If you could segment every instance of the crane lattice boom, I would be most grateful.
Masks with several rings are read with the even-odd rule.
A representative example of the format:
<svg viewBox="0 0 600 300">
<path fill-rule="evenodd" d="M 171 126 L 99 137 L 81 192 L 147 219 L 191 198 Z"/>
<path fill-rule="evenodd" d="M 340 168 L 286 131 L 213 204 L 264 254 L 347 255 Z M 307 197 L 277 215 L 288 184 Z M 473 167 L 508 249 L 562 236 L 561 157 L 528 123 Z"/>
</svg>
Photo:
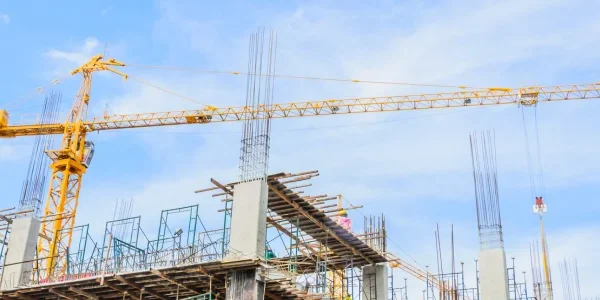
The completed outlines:
<svg viewBox="0 0 600 300">
<path fill-rule="evenodd" d="M 600 83 L 555 86 L 516 88 L 491 88 L 485 89 L 442 93 L 379 97 L 323 100 L 274 104 L 269 107 L 259 107 L 258 111 L 247 107 L 227 107 L 219 108 L 208 106 L 198 110 L 193 110 L 116 115 L 93 118 L 83 122 L 84 130 L 89 131 L 96 131 L 161 126 L 240 121 L 255 118 L 265 113 L 271 118 L 285 118 L 383 112 L 445 108 L 489 106 L 511 104 L 529 106 L 544 102 L 567 100 L 595 99 L 600 98 Z M 64 125 L 60 124 L 4 126 L 0 122 L 0 137 L 9 137 L 33 135 L 40 135 L 40 125 L 43 129 L 41 134 L 61 134 L 64 130 Z"/>
</svg>

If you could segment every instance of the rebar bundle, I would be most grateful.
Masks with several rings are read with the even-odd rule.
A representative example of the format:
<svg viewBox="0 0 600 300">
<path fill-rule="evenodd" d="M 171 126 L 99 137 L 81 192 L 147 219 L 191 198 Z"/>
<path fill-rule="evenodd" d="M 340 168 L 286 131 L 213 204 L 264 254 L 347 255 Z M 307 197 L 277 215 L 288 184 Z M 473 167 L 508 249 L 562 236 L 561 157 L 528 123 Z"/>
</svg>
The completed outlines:
<svg viewBox="0 0 600 300">
<path fill-rule="evenodd" d="M 385 217 L 383 214 L 380 216 L 364 216 L 364 234 L 363 241 L 368 245 L 375 249 L 385 252 L 387 250 L 386 239 L 386 232 Z"/>
<path fill-rule="evenodd" d="M 43 134 L 46 124 L 56 123 L 62 98 L 62 94 L 53 92 L 46 95 L 39 121 L 39 134 L 35 136 L 33 147 L 26 177 L 23 183 L 21 195 L 19 202 L 19 210 L 33 210 L 33 215 L 40 218 L 42 204 L 47 181 L 46 175 L 50 160 L 44 151 L 50 149 L 54 140 L 54 135 L 49 135 Z"/>
<path fill-rule="evenodd" d="M 134 201 L 131 197 L 130 199 L 117 199 L 113 213 L 113 217 L 112 221 L 123 220 L 131 219 L 133 210 Z M 121 240 L 126 240 L 125 237 L 132 234 L 131 233 L 135 228 L 135 227 L 133 222 L 121 222 L 115 224 L 114 228 L 111 228 L 111 233 L 113 237 Z"/>
<path fill-rule="evenodd" d="M 481 249 L 494 249 L 503 247 L 503 241 L 498 188 L 495 140 L 495 134 L 492 130 L 478 134 L 476 133 L 470 134 L 471 153 L 476 204 L 479 236 Z"/>
<path fill-rule="evenodd" d="M 239 178 L 242 182 L 260 179 L 265 180 L 268 172 L 270 121 L 269 110 L 273 102 L 274 84 L 276 57 L 277 38 L 274 32 L 270 30 L 268 43 L 265 48 L 265 33 L 264 29 L 260 29 L 257 33 L 252 34 L 250 38 L 248 70 L 246 94 L 246 107 L 250 108 L 254 115 L 246 115 L 243 127 L 243 132 L 241 142 L 240 165 L 240 173 Z M 265 53 L 268 56 L 264 58 Z"/>
<path fill-rule="evenodd" d="M 578 268 L 576 259 L 569 260 L 565 258 L 559 265 L 562 284 L 563 294 L 563 299 L 568 300 L 581 300 L 581 296 L 580 289 Z"/>
</svg>

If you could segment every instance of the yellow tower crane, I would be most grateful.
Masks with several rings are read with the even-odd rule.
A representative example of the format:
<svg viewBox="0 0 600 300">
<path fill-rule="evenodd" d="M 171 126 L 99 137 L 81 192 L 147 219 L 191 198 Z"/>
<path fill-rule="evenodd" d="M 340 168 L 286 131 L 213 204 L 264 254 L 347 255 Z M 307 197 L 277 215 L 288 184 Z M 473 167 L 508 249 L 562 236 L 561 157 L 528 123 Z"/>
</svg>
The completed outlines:
<svg viewBox="0 0 600 300">
<path fill-rule="evenodd" d="M 83 80 L 67 119 L 62 125 L 61 132 L 63 136 L 60 149 L 45 151 L 52 161 L 50 183 L 43 216 L 47 218 L 52 217 L 52 222 L 42 222 L 40 236 L 37 249 L 39 258 L 45 258 L 46 270 L 48 270 L 48 276 L 52 276 L 55 269 L 60 273 L 65 273 L 67 265 L 63 263 L 66 259 L 67 249 L 71 245 L 72 230 L 74 226 L 82 178 L 86 171 L 94 151 L 93 144 L 85 139 L 87 131 L 84 124 L 87 114 L 92 82 L 92 72 L 109 71 L 120 75 L 127 80 L 127 75 L 111 67 L 125 65 L 113 59 L 102 61 L 102 55 L 97 55 L 78 68 L 72 71 L 70 75 L 82 74 Z M 0 124 L 6 126 L 7 112 L 0 113 L 6 120 L 0 120 Z"/>
<path fill-rule="evenodd" d="M 93 143 L 85 141 L 86 132 L 133 128 L 239 121 L 267 116 L 271 118 L 284 118 L 335 115 L 443 108 L 503 105 L 508 104 L 530 106 L 540 103 L 561 100 L 594 99 L 600 98 L 600 83 L 577 85 L 551 86 L 544 87 L 536 86 L 520 88 L 491 88 L 430 94 L 326 100 L 303 102 L 281 103 L 256 108 L 246 107 L 227 107 L 221 108 L 206 106 L 198 110 L 162 112 L 106 116 L 87 119 L 87 111 L 89 102 L 93 72 L 109 71 L 127 79 L 127 75 L 113 68 L 126 65 L 113 59 L 103 60 L 102 55 L 97 55 L 80 67 L 72 71 L 71 75 L 82 74 L 83 80 L 68 118 L 64 123 L 48 124 L 10 125 L 7 111 L 0 110 L 0 138 L 8 138 L 46 134 L 63 134 L 61 149 L 46 151 L 53 161 L 51 165 L 52 175 L 44 212 L 44 220 L 38 248 L 38 259 L 46 259 L 47 277 L 51 277 L 65 274 L 67 265 L 67 250 L 71 242 L 81 186 L 82 178 L 87 169 L 94 150 Z"/>
</svg>

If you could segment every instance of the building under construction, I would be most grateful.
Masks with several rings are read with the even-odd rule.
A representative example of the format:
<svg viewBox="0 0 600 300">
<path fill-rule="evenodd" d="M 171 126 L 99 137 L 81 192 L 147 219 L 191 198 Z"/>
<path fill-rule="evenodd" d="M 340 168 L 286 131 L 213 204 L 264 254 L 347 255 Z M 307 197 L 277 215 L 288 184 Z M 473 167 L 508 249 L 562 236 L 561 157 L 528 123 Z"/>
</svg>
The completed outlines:
<svg viewBox="0 0 600 300">
<path fill-rule="evenodd" d="M 94 72 L 114 73 L 125 79 L 130 77 L 120 69 L 126 63 L 96 55 L 73 71 L 70 75 L 82 75 L 83 79 L 67 118 L 62 124 L 57 121 L 58 100 L 48 99 L 40 120 L 30 124 L 10 124 L 8 111 L 0 110 L 0 138 L 37 137 L 19 208 L 0 211 L 1 251 L 0 298 L 7 299 L 264 299 L 406 299 L 406 285 L 402 288 L 395 287 L 389 268 L 397 268 L 424 282 L 426 289 L 422 291 L 427 299 L 477 299 L 500 295 L 492 299 L 529 299 L 514 271 L 510 273 L 505 257 L 495 170 L 495 151 L 484 147 L 481 165 L 473 161 L 480 248 L 480 258 L 476 284 L 467 287 L 454 262 L 450 273 L 440 269 L 433 274 L 399 258 L 388 251 L 384 216 L 365 217 L 363 230 L 354 229 L 344 212 L 358 207 L 345 205 L 340 196 L 306 195 L 302 190 L 318 171 L 268 174 L 271 119 L 284 118 L 507 105 L 529 107 L 548 102 L 600 98 L 600 83 L 555 86 L 503 87 L 471 89 L 461 86 L 455 92 L 282 103 L 273 103 L 277 39 L 272 31 L 266 40 L 264 30 L 250 37 L 245 106 L 219 108 L 208 105 L 189 111 L 154 112 L 87 118 Z M 208 229 L 202 219 L 200 204 L 163 210 L 157 228 L 141 228 L 141 217 L 125 213 L 106 222 L 103 237 L 91 237 L 88 225 L 76 225 L 75 221 L 82 182 L 94 155 L 94 144 L 87 136 L 89 132 L 148 127 L 184 125 L 197 126 L 223 122 L 243 122 L 238 179 L 226 184 L 212 179 L 213 186 L 197 192 L 214 192 L 215 201 L 221 201 L 222 225 Z M 544 278 L 536 275 L 537 294 L 552 300 L 552 287 L 546 255 L 546 241 L 542 240 Z M 52 141 L 43 137 L 62 135 L 60 146 L 52 150 Z M 51 171 L 48 181 L 47 195 L 43 193 L 47 164 Z M 545 209 L 540 197 L 540 204 L 535 209 L 541 214 Z M 175 95 L 180 94 L 155 86 L 151 86 Z M 338 80 L 358 84 L 361 80 Z"/>
<path fill-rule="evenodd" d="M 314 171 L 294 174 L 282 173 L 269 175 L 265 181 L 222 183 L 212 179 L 214 186 L 197 192 L 213 191 L 223 204 L 223 225 L 219 228 L 206 228 L 201 219 L 198 205 L 162 210 L 157 233 L 151 237 L 140 226 L 140 215 L 107 221 L 104 235 L 101 240 L 94 240 L 88 233 L 88 225 L 77 227 L 78 236 L 68 254 L 64 273 L 54 277 L 46 268 L 48 257 L 10 263 L 3 258 L 2 299 L 120 299 L 124 298 L 143 299 L 290 299 L 387 299 L 390 292 L 387 261 L 399 262 L 396 258 L 386 252 L 385 223 L 382 218 L 372 218 L 363 232 L 356 232 L 343 228 L 336 220 L 340 211 L 356 208 L 340 206 L 340 196 L 329 197 L 325 195 L 302 196 L 302 188 L 310 185 L 309 179 L 320 174 Z M 23 219 L 6 213 L 4 218 L 6 231 L 10 228 L 14 237 L 19 229 L 11 226 Z M 14 265 L 28 265 L 21 274 L 6 273 Z M 10 255 L 10 242 L 6 252 Z"/>
</svg>

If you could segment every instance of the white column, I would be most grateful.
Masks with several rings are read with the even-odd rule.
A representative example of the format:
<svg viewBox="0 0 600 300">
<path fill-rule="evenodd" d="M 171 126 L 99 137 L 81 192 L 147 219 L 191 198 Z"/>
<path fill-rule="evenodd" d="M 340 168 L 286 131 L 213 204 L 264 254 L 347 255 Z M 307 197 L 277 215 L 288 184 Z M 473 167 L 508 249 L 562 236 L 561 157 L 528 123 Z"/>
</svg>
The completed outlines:
<svg viewBox="0 0 600 300">
<path fill-rule="evenodd" d="M 388 300 L 388 268 L 387 264 L 379 264 L 377 265 L 370 265 L 362 267 L 362 285 L 363 287 L 361 292 L 362 296 L 362 299 L 369 300 Z"/>
<path fill-rule="evenodd" d="M 266 237 L 266 216 L 268 196 L 268 187 L 265 181 L 258 180 L 238 184 L 234 186 L 234 196 L 232 210 L 231 229 L 228 259 L 232 260 L 236 259 L 255 258 L 259 257 L 264 258 Z"/>
<path fill-rule="evenodd" d="M 30 280 L 33 264 L 32 260 L 35 258 L 36 248 L 40 226 L 40 221 L 32 217 L 14 219 L 11 227 L 11 231 L 7 249 L 8 249 L 5 260 L 5 266 L 2 275 L 2 283 L 1 290 L 13 288 L 26 283 Z"/>
<path fill-rule="evenodd" d="M 481 299 L 490 300 L 505 300 L 509 299 L 508 282 L 505 252 L 503 248 L 480 250 L 479 255 L 480 286 L 481 290 Z"/>
</svg>

